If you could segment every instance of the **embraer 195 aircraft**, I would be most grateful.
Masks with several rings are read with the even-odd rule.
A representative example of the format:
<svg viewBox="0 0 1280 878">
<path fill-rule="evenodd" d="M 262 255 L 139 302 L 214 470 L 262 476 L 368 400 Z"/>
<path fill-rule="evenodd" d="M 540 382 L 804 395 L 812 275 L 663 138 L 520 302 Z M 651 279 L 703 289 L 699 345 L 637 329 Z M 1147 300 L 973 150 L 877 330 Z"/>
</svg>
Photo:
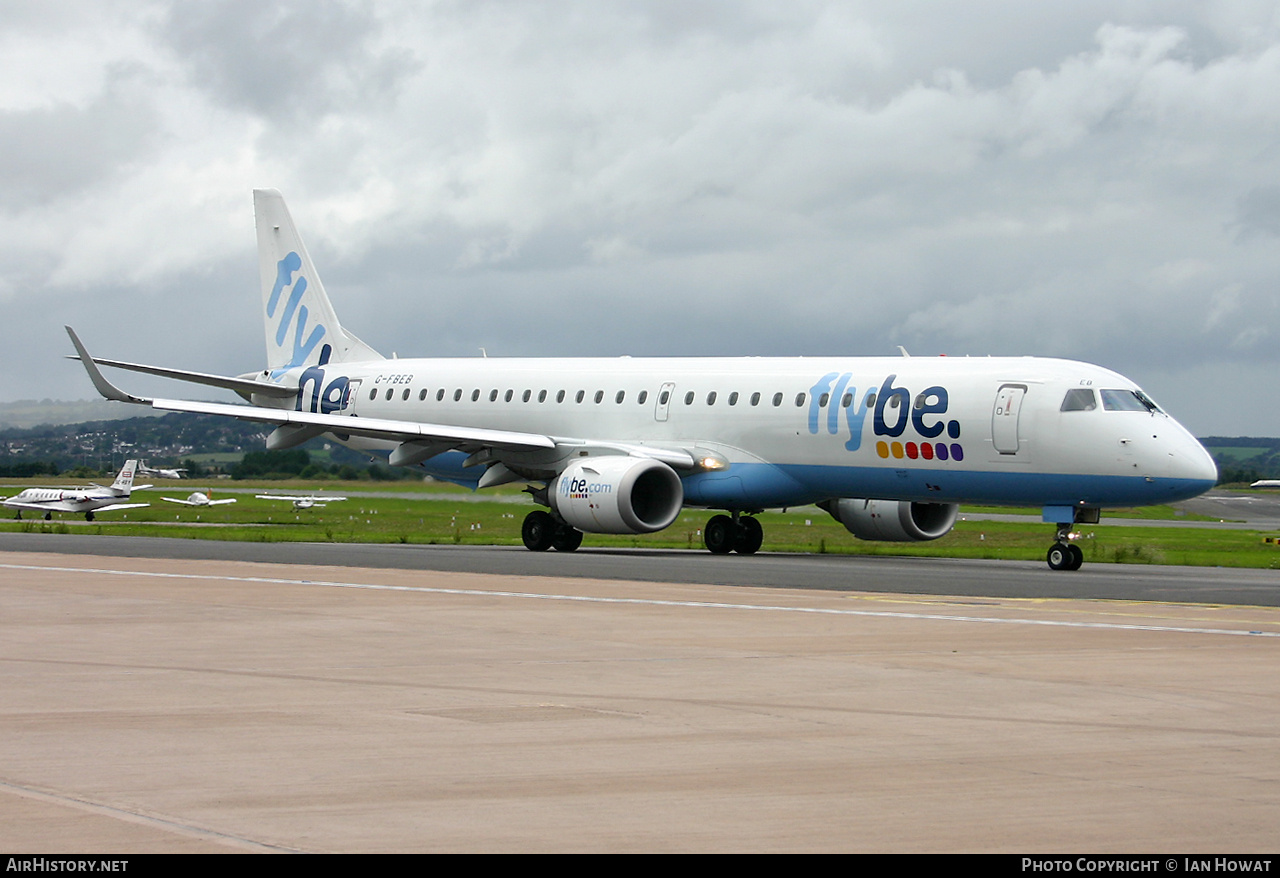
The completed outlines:
<svg viewBox="0 0 1280 878">
<path fill-rule="evenodd" d="M 860 539 L 901 541 L 938 539 L 952 529 L 960 503 L 1039 506 L 1058 534 L 1046 558 L 1053 569 L 1077 569 L 1083 552 L 1069 540 L 1074 522 L 1097 522 L 1100 508 L 1164 503 L 1198 495 L 1216 483 L 1216 465 L 1194 437 L 1124 376 L 1084 362 L 1035 358 L 920 358 L 386 359 L 341 326 L 279 192 L 254 192 L 267 352 L 266 369 L 234 378 L 90 357 L 70 326 L 68 332 L 95 386 L 105 397 L 164 410 L 224 415 L 276 425 L 266 447 L 283 450 L 320 435 L 474 489 L 521 481 L 543 509 L 527 514 L 521 534 L 528 549 L 573 551 L 587 533 L 635 534 L 659 531 L 673 524 L 684 505 L 722 511 L 705 524 L 705 545 L 713 553 L 753 553 L 761 546 L 762 529 L 754 514 L 770 508 L 818 504 Z M 250 406 L 132 397 L 106 380 L 99 364 L 233 390 Z"/>
</svg>

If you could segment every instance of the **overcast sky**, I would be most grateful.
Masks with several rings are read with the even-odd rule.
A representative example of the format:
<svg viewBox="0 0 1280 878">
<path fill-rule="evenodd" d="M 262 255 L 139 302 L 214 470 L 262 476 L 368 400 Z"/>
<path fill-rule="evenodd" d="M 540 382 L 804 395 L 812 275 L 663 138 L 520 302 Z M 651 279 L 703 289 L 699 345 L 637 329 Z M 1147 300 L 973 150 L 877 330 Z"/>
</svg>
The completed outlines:
<svg viewBox="0 0 1280 878">
<path fill-rule="evenodd" d="M 1052 355 L 1096 362 L 1128 375 L 1199 435 L 1280 435 L 1280 13 L 1274 0 L 1006 2 L 701 2 L 697 0 L 378 2 L 144 2 L 9 0 L 0 7 L 0 400 L 93 397 L 61 326 L 70 322 L 98 355 L 237 375 L 264 364 L 251 189 L 270 186 L 283 192 L 345 326 L 387 356 L 558 355 L 886 355 L 902 344 L 914 355 Z M 160 392 L 142 376 L 116 373 L 128 390 Z"/>
</svg>

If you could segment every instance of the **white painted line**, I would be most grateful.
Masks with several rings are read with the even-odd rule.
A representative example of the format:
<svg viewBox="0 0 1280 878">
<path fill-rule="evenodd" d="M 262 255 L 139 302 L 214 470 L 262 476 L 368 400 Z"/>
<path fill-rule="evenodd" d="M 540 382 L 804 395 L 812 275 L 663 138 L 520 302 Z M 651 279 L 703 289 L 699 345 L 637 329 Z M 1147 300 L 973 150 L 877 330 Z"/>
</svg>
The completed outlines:
<svg viewBox="0 0 1280 878">
<path fill-rule="evenodd" d="M 1051 627 L 1263 637 L 1280 638 L 1280 632 L 1133 624 L 971 616 L 829 608 L 817 608 L 723 602 L 681 601 L 450 588 L 388 585 L 384 584 L 203 574 L 164 573 L 100 568 L 75 568 L 32 565 L 0 564 L 0 569 L 130 576 L 240 583 L 253 583 L 435 594 L 610 604 L 760 611 L 861 617 L 997 624 L 1032 625 Z"/>
</svg>

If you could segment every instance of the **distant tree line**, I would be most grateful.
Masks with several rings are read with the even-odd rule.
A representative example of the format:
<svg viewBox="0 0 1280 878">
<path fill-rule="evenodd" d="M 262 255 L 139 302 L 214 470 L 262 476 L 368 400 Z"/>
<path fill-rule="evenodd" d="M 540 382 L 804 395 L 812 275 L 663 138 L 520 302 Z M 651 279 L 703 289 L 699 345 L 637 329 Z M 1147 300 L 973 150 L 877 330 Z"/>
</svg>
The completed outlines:
<svg viewBox="0 0 1280 878">
<path fill-rule="evenodd" d="M 370 460 L 368 455 L 316 438 L 298 448 L 280 451 L 264 451 L 265 434 L 261 425 L 213 416 L 174 413 L 165 416 L 0 430 L 0 477 L 64 476 L 77 479 L 101 478 L 114 475 L 126 458 L 145 459 L 151 466 L 182 467 L 189 478 L 200 479 L 225 474 L 237 479 L 297 479 L 390 480 L 419 478 L 422 474 L 412 468 L 393 468 Z M 241 461 L 227 464 L 203 464 L 189 455 L 243 453 Z"/>
</svg>

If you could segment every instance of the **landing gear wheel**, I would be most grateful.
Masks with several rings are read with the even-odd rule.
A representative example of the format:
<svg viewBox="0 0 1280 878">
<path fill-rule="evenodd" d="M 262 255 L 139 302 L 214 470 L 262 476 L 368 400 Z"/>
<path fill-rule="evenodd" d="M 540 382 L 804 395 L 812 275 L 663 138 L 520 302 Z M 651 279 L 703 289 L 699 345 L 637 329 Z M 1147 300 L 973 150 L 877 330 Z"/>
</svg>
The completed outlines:
<svg viewBox="0 0 1280 878">
<path fill-rule="evenodd" d="M 86 520 L 90 522 L 94 521 L 95 516 L 93 512 L 86 512 Z M 50 515 L 46 515 L 46 519 L 52 518 Z"/>
<path fill-rule="evenodd" d="M 557 525 L 551 514 L 540 510 L 530 512 L 525 518 L 522 527 L 522 539 L 525 547 L 531 551 L 543 552 L 552 547 Z"/>
<path fill-rule="evenodd" d="M 1079 570 L 1083 563 L 1083 551 L 1077 544 L 1069 544 L 1068 548 L 1071 555 L 1071 563 L 1070 570 Z"/>
<path fill-rule="evenodd" d="M 756 553 L 762 544 L 763 538 L 763 529 L 758 520 L 753 517 L 741 517 L 738 522 L 737 540 L 734 549 L 741 554 L 748 555 Z"/>
<path fill-rule="evenodd" d="M 727 554 L 735 548 L 737 528 L 730 517 L 723 515 L 716 515 L 709 520 L 704 528 L 704 543 L 707 549 L 714 554 Z"/>
<path fill-rule="evenodd" d="M 1047 562 L 1049 567 L 1054 570 L 1078 570 L 1083 562 L 1083 552 L 1078 546 L 1059 542 L 1054 544 L 1047 552 Z"/>
<path fill-rule="evenodd" d="M 557 525 L 554 532 L 551 545 L 557 552 L 572 552 L 578 549 L 582 543 L 584 534 L 580 531 L 567 525 Z"/>
</svg>

